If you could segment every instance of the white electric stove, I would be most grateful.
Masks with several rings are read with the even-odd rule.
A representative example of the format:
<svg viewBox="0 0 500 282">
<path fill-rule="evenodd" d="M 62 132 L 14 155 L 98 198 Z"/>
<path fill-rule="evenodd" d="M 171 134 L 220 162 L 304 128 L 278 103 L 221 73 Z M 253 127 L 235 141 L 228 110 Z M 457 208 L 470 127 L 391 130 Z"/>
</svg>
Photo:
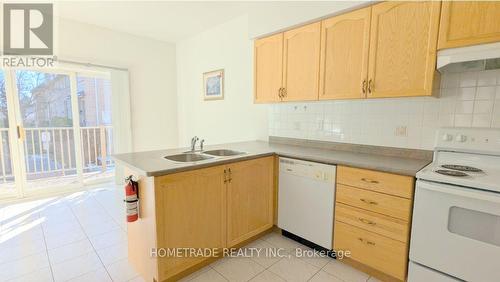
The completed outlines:
<svg viewBox="0 0 500 282">
<path fill-rule="evenodd" d="M 417 181 L 415 194 L 411 236 L 409 278 L 409 282 L 430 281 L 499 281 L 500 277 L 500 129 L 442 128 L 437 133 L 433 162 L 417 173 Z"/>
</svg>

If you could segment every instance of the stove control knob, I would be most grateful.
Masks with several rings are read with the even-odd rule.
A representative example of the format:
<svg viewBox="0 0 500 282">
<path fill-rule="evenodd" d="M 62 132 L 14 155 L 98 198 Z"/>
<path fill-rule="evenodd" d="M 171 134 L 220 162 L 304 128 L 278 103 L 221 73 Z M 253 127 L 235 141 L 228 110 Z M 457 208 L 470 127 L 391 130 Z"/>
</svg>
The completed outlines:
<svg viewBox="0 0 500 282">
<path fill-rule="evenodd" d="M 458 142 L 464 142 L 468 139 L 467 138 L 465 135 L 459 134 L 457 136 L 456 134 L 455 141 Z"/>
<path fill-rule="evenodd" d="M 451 141 L 453 140 L 453 136 L 450 134 L 444 134 L 442 138 L 443 141 L 448 141 L 446 142 Z"/>
</svg>

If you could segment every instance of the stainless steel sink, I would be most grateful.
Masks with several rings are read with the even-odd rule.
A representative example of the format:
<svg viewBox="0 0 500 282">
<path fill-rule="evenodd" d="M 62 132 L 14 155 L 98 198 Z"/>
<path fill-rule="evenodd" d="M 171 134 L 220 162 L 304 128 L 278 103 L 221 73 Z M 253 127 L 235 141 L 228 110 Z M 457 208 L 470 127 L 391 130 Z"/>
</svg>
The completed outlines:
<svg viewBox="0 0 500 282">
<path fill-rule="evenodd" d="M 169 155 L 164 157 L 165 159 L 178 162 L 193 162 L 205 160 L 212 159 L 213 157 L 195 153 L 181 153 L 183 154 Z"/>
<path fill-rule="evenodd" d="M 231 156 L 244 154 L 244 152 L 237 151 L 226 149 L 216 149 L 218 150 L 214 150 L 204 151 L 203 154 L 205 154 L 215 156 Z"/>
</svg>

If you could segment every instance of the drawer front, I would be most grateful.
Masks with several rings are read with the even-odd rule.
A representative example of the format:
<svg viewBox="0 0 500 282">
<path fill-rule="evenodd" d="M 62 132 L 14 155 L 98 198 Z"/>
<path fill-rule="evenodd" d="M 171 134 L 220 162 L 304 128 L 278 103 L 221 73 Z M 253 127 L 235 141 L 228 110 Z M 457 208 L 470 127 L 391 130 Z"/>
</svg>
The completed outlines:
<svg viewBox="0 0 500 282">
<path fill-rule="evenodd" d="M 374 191 L 397 196 L 411 199 L 413 197 L 414 185 L 414 178 L 412 177 L 393 174 L 363 169 L 340 166 L 337 169 L 337 183 L 366 189 Z"/>
<path fill-rule="evenodd" d="M 409 221 L 411 214 L 411 200 L 394 196 L 379 193 L 357 188 L 339 184 L 337 186 L 336 197 L 336 201 L 345 204 L 370 211 L 379 213 L 400 219 L 407 221 Z"/>
<path fill-rule="evenodd" d="M 408 259 L 407 244 L 355 227 L 341 222 L 335 221 L 334 250 L 350 250 L 352 259 L 401 280 L 405 279 L 406 275 Z"/>
<path fill-rule="evenodd" d="M 409 226 L 408 222 L 379 214 L 356 208 L 339 203 L 337 203 L 335 210 L 335 220 L 355 226 L 381 235 L 386 236 L 399 241 L 404 242 L 408 242 L 408 236 Z"/>
</svg>

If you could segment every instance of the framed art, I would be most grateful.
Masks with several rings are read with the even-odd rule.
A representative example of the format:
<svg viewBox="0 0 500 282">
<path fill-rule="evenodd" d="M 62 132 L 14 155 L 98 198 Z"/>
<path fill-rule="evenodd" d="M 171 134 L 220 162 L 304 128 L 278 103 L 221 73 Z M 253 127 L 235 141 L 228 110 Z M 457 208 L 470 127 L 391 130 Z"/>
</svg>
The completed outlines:
<svg viewBox="0 0 500 282">
<path fill-rule="evenodd" d="M 217 100 L 224 99 L 224 69 L 216 70 L 215 71 L 207 72 L 203 74 L 203 92 L 204 100 Z"/>
</svg>

